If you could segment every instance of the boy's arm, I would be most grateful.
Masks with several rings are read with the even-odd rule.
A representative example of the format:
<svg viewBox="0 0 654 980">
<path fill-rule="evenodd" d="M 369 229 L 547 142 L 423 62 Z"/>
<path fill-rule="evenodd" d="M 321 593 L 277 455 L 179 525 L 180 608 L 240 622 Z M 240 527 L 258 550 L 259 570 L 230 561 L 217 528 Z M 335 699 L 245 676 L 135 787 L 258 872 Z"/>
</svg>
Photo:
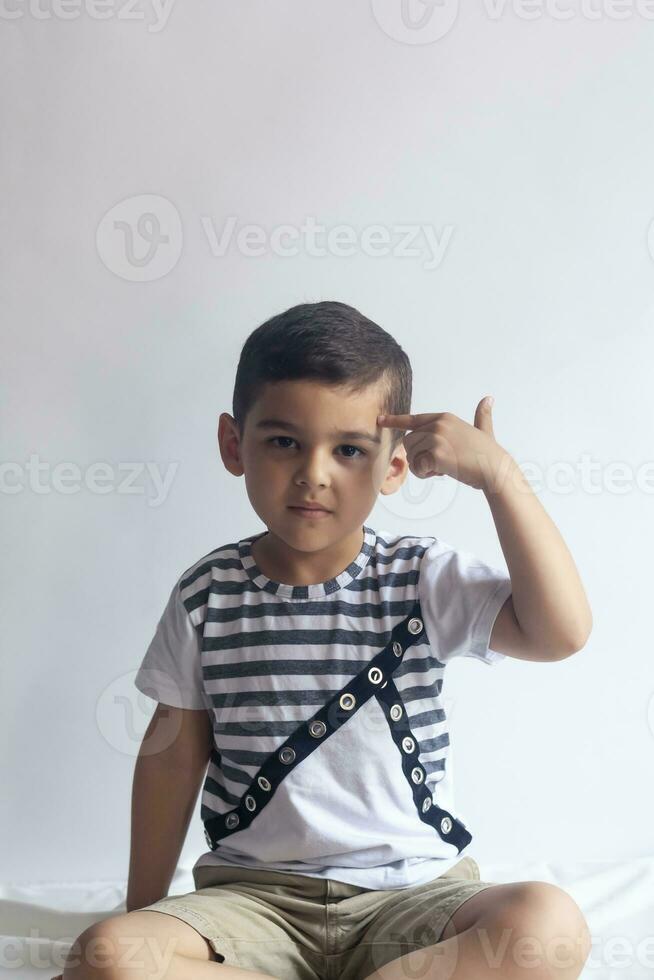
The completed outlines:
<svg viewBox="0 0 654 980">
<path fill-rule="evenodd" d="M 511 577 L 512 594 L 506 601 L 496 618 L 489 643 L 492 649 L 520 659 L 546 661 L 559 660 L 578 652 L 586 643 L 592 629 L 592 614 L 585 591 L 572 556 L 556 526 L 533 491 L 517 463 L 508 453 L 504 453 L 499 466 L 492 472 L 483 489 L 491 511 Z"/>
<path fill-rule="evenodd" d="M 213 735 L 210 717 L 206 710 L 183 709 L 159 703 L 144 736 L 135 765 L 132 793 L 130 858 L 126 903 L 127 912 L 149 905 L 166 896 L 178 861 L 212 749 Z"/>
<path fill-rule="evenodd" d="M 560 533 L 533 492 L 515 460 L 495 439 L 491 411 L 493 399 L 486 397 L 477 404 L 473 426 L 449 412 L 378 415 L 379 426 L 411 431 L 402 438 L 409 467 L 420 478 L 447 475 L 468 485 L 483 490 L 489 504 L 509 571 L 512 591 L 496 618 L 489 642 L 490 649 L 520 659 L 549 661 L 562 659 L 582 649 L 592 630 L 592 613 L 574 561 Z"/>
</svg>

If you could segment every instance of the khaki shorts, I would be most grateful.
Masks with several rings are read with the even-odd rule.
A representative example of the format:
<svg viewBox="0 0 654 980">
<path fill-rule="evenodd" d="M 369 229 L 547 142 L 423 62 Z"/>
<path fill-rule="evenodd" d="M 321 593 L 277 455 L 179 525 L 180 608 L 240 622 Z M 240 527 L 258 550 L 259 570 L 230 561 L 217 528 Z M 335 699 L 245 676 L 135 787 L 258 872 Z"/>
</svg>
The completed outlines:
<svg viewBox="0 0 654 980">
<path fill-rule="evenodd" d="M 195 892 L 167 897 L 143 908 L 173 915 L 195 928 L 210 943 L 218 962 L 288 980 L 364 980 L 383 965 L 403 955 L 437 943 L 451 915 L 471 896 L 495 883 L 480 881 L 479 867 L 473 858 L 465 857 L 444 874 L 424 884 L 396 890 L 372 890 L 339 881 L 279 871 L 209 866 L 196 869 Z"/>
</svg>

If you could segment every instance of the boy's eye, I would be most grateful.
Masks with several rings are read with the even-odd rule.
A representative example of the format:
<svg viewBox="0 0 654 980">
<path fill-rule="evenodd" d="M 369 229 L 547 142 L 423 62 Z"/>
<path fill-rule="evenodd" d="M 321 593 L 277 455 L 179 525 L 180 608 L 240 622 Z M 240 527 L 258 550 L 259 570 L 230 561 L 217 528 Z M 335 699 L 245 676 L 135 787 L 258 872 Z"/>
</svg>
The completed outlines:
<svg viewBox="0 0 654 980">
<path fill-rule="evenodd" d="M 338 448 L 354 449 L 356 454 L 357 453 L 363 456 L 367 454 L 362 450 L 355 446 L 347 444 L 342 444 L 344 445 Z M 279 437 L 274 437 L 268 440 L 271 443 L 275 443 L 281 440 L 286 440 L 290 442 L 295 442 L 291 437 L 283 436 L 277 436 Z M 351 459 L 357 457 L 354 455 L 349 455 L 349 454 L 345 457 Z M 285 447 L 279 446 L 278 448 L 287 448 Z"/>
</svg>

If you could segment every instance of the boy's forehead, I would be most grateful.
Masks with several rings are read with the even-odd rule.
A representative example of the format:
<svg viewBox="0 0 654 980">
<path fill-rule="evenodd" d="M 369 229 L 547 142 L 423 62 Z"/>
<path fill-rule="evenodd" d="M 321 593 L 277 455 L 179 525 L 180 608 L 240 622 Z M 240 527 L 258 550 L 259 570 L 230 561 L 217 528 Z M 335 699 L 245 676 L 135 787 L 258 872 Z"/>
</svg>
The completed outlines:
<svg viewBox="0 0 654 980">
<path fill-rule="evenodd" d="M 381 392 L 376 388 L 370 387 L 356 393 L 341 386 L 326 385 L 308 381 L 296 382 L 284 382 L 267 384 L 250 412 L 253 430 L 261 431 L 279 426 L 304 432 L 320 432 L 368 436 L 372 442 L 384 443 L 384 430 L 377 426 L 377 416 L 381 409 Z"/>
<path fill-rule="evenodd" d="M 256 424 L 267 419 L 283 419 L 300 427 L 329 428 L 352 428 L 367 427 L 373 433 L 376 428 L 377 415 L 381 410 L 381 392 L 377 386 L 370 386 L 356 393 L 344 386 L 327 385 L 310 381 L 286 381 L 266 384 L 251 411 L 252 422 Z"/>
</svg>

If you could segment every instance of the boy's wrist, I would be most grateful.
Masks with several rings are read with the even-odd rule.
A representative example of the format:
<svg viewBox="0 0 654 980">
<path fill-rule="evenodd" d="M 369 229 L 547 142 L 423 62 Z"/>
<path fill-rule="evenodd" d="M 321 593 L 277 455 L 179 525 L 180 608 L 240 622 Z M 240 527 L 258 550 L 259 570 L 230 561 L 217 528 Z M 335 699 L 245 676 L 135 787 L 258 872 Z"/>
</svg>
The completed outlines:
<svg viewBox="0 0 654 980">
<path fill-rule="evenodd" d="M 125 902 L 126 911 L 128 912 L 148 906 L 167 896 L 170 882 L 159 880 L 148 880 L 145 876 L 131 874 L 128 879 Z"/>
<path fill-rule="evenodd" d="M 482 469 L 484 473 L 484 480 L 481 488 L 485 495 L 496 494 L 518 485 L 520 477 L 524 478 L 518 463 L 508 451 L 498 446 L 498 451 L 491 457 L 482 462 Z"/>
</svg>

